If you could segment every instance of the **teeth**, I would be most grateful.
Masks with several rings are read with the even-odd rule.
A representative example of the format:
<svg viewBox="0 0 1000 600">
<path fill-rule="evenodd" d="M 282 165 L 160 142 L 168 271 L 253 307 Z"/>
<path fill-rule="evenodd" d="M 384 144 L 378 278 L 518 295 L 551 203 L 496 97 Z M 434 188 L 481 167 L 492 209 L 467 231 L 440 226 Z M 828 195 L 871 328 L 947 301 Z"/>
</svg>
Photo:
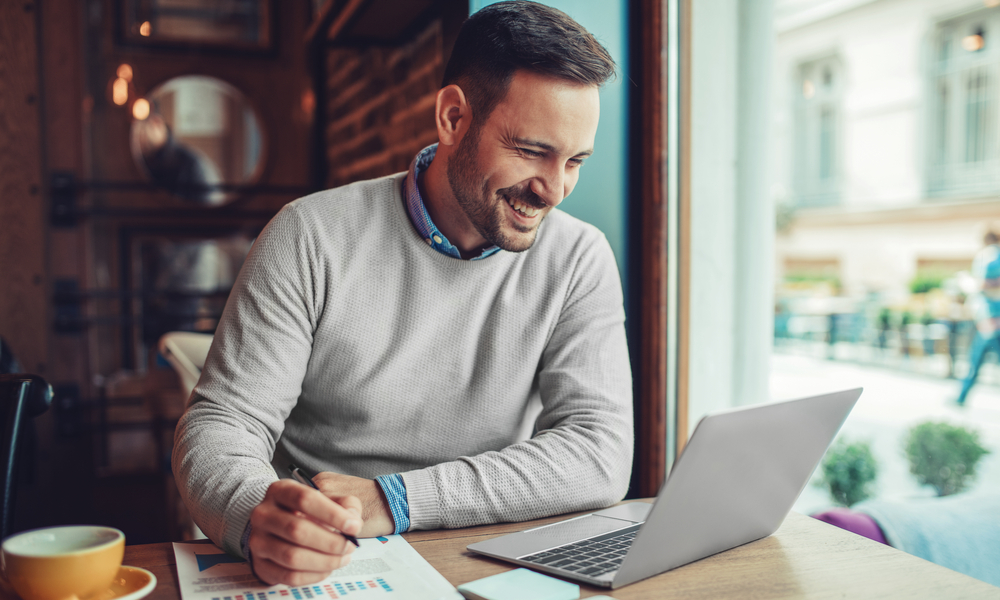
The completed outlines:
<svg viewBox="0 0 1000 600">
<path fill-rule="evenodd" d="M 523 214 L 528 217 L 533 217 L 541 210 L 536 208 L 528 206 L 524 204 L 519 201 L 514 201 L 507 199 L 508 204 L 517 211 Z"/>
</svg>

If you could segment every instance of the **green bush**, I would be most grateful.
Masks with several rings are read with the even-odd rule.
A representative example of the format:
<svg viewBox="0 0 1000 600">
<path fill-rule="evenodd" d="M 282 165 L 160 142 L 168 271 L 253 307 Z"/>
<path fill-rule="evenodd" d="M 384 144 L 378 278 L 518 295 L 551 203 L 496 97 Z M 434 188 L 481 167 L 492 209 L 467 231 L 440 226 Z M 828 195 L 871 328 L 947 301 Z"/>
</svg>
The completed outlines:
<svg viewBox="0 0 1000 600">
<path fill-rule="evenodd" d="M 973 431 L 946 423 L 925 422 L 912 428 L 905 442 L 905 451 L 910 463 L 910 472 L 915 475 L 920 484 L 932 486 L 936 491 L 938 496 L 945 496 L 963 491 L 974 481 L 976 464 L 988 451 L 980 445 L 978 432 Z"/>
<path fill-rule="evenodd" d="M 918 272 L 916 276 L 910 283 L 910 287 L 911 293 L 917 294 L 929 292 L 934 289 L 938 289 L 942 287 L 944 281 L 953 274 L 944 272 L 932 271 L 928 272 Z"/>
<path fill-rule="evenodd" d="M 840 285 L 840 280 L 838 276 L 829 274 L 804 271 L 800 272 L 796 271 L 785 274 L 784 281 L 791 284 L 800 283 L 807 283 L 811 284 L 828 283 L 833 287 L 839 289 Z"/>
<path fill-rule="evenodd" d="M 867 442 L 856 442 L 850 443 L 840 438 L 826 453 L 821 464 L 822 474 L 821 485 L 828 487 L 834 502 L 843 506 L 850 506 L 871 496 L 870 488 L 877 475 L 877 463 Z"/>
</svg>

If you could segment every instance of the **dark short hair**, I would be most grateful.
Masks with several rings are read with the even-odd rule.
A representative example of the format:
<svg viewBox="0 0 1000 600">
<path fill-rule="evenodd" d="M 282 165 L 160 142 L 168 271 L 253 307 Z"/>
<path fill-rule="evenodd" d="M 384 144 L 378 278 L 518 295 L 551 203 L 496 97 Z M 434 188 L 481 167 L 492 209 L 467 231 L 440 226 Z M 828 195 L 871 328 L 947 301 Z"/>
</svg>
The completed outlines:
<svg viewBox="0 0 1000 600">
<path fill-rule="evenodd" d="M 462 88 L 473 110 L 475 125 L 481 124 L 506 95 L 515 72 L 521 69 L 584 85 L 601 86 L 615 75 L 615 63 L 607 50 L 582 26 L 562 11 L 534 2 L 523 0 L 511 0 L 490 5 L 475 13 L 462 25 L 445 71 L 442 87 L 456 83 Z"/>
</svg>

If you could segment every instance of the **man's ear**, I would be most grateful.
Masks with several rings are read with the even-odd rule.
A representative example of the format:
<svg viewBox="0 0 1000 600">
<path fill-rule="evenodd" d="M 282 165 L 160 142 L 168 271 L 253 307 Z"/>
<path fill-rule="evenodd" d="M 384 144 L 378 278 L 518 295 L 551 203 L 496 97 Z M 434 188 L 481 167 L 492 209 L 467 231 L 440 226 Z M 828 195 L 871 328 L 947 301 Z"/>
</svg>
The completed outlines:
<svg viewBox="0 0 1000 600">
<path fill-rule="evenodd" d="M 435 120 L 440 143 L 447 146 L 457 145 L 468 130 L 472 119 L 472 111 L 464 92 L 457 84 L 451 84 L 439 90 L 436 100 Z"/>
</svg>

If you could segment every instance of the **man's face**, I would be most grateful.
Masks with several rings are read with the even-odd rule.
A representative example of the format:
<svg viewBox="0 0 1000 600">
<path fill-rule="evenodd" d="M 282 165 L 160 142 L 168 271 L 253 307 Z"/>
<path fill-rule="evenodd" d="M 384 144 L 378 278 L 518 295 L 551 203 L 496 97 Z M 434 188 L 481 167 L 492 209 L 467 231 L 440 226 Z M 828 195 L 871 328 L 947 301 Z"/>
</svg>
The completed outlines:
<svg viewBox="0 0 1000 600">
<path fill-rule="evenodd" d="M 571 192 L 576 184 L 583 161 L 592 151 L 599 118 L 599 96 L 597 87 L 577 84 L 525 71 L 518 71 L 514 76 L 507 94 L 484 123 L 474 121 L 449 160 L 447 172 L 450 187 L 469 223 L 488 242 L 508 251 L 520 252 L 532 247 L 541 220 Z"/>
</svg>

